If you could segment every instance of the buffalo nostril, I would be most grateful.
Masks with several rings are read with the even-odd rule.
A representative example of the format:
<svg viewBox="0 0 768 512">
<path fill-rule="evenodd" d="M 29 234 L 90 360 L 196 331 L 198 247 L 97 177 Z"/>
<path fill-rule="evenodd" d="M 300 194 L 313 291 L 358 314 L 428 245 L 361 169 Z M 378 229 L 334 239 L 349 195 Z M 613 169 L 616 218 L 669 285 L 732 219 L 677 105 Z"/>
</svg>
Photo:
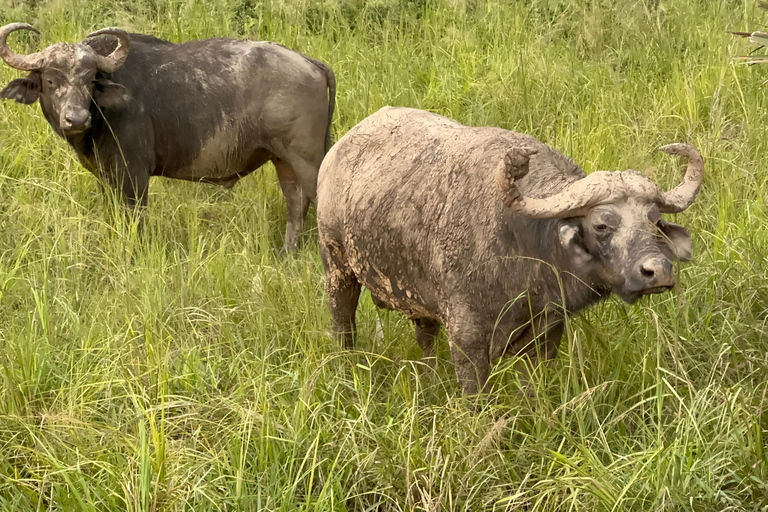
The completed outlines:
<svg viewBox="0 0 768 512">
<path fill-rule="evenodd" d="M 70 114 L 67 114 L 62 117 L 61 124 L 65 127 L 71 127 L 77 123 L 77 120 L 75 116 Z"/>
<path fill-rule="evenodd" d="M 643 265 L 640 270 L 641 270 L 641 274 L 645 277 L 652 278 L 655 274 L 655 270 L 649 266 Z"/>
</svg>

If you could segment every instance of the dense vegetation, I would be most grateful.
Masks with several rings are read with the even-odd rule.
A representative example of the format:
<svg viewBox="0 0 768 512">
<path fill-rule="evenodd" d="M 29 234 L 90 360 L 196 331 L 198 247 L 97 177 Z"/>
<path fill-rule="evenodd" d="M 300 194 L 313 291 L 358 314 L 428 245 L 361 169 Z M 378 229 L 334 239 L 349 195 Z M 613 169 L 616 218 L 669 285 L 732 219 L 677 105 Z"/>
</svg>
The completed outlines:
<svg viewBox="0 0 768 512">
<path fill-rule="evenodd" d="M 628 306 L 614 298 L 571 321 L 558 358 L 536 376 L 536 399 L 521 395 L 511 360 L 493 366 L 494 400 L 473 414 L 458 390 L 444 337 L 437 352 L 444 360 L 434 373 L 421 365 L 410 322 L 400 314 L 377 311 L 366 294 L 361 301 L 359 351 L 347 354 L 332 337 L 313 220 L 298 256 L 278 258 L 286 212 L 272 166 L 252 174 L 229 192 L 214 187 L 159 179 L 152 181 L 147 233 L 142 241 L 113 200 L 103 200 L 95 179 L 79 166 L 72 151 L 52 133 L 37 107 L 0 103 L 0 506 L 4 510 L 195 510 L 427 510 L 607 511 L 612 510 L 765 510 L 768 505 L 768 461 L 764 438 L 768 424 L 768 111 L 764 81 L 768 68 L 737 66 L 728 59 L 754 46 L 725 32 L 768 26 L 767 14 L 751 0 L 537 0 L 494 2 L 479 0 L 9 0 L 0 7 L 0 23 L 32 22 L 44 35 L 14 34 L 11 45 L 26 52 L 59 41 L 75 42 L 93 29 L 115 25 L 177 41 L 221 35 L 276 41 L 330 63 L 339 83 L 335 138 L 384 104 L 430 109 L 472 125 L 495 125 L 533 134 L 591 170 L 636 168 L 666 186 L 679 182 L 682 166 L 655 148 L 674 141 L 692 142 L 704 153 L 708 172 L 698 201 L 675 220 L 691 229 L 695 261 L 678 266 L 678 289 Z M 20 75 L 2 64 L 2 84 Z"/>
</svg>

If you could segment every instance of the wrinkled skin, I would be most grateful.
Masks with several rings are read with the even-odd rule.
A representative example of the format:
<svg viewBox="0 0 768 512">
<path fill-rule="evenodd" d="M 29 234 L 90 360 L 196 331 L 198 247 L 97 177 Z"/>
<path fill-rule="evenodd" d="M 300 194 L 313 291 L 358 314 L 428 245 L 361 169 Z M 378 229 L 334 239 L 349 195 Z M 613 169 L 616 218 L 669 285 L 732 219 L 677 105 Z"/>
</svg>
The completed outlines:
<svg viewBox="0 0 768 512">
<path fill-rule="evenodd" d="M 350 349 L 354 344 L 355 312 L 362 285 L 369 289 L 377 305 L 402 312 L 414 320 L 417 340 L 427 358 L 433 355 L 433 340 L 442 324 L 447 330 L 455 371 L 465 394 L 476 394 L 486 383 L 492 360 L 501 356 L 526 355 L 534 362 L 555 356 L 564 328 L 564 314 L 573 314 L 609 296 L 613 291 L 630 304 L 644 294 L 664 292 L 674 286 L 672 259 L 689 260 L 692 242 L 685 228 L 662 220 L 658 205 L 647 197 L 630 195 L 619 200 L 582 209 L 582 215 L 563 218 L 530 218 L 509 207 L 522 195 L 541 198 L 549 196 L 584 178 L 584 172 L 561 154 L 532 137 L 496 128 L 470 128 L 443 117 L 414 109 L 385 107 L 352 128 L 329 152 L 321 166 L 318 183 L 318 230 L 334 329 Z M 637 173 L 627 171 L 626 179 L 638 178 L 640 190 L 649 184 Z M 514 187 L 504 184 L 504 177 L 515 176 Z"/>
<path fill-rule="evenodd" d="M 330 124 L 334 108 L 335 78 L 327 65 L 274 43 L 224 39 L 213 39 L 175 44 L 149 36 L 130 33 L 130 49 L 126 61 L 112 74 L 99 70 L 94 55 L 109 56 L 117 47 L 117 38 L 107 35 L 70 45 L 59 43 L 47 49 L 45 66 L 9 83 L 0 96 L 25 104 L 39 103 L 52 128 L 74 148 L 83 166 L 123 193 L 127 206 L 147 205 L 149 176 L 215 183 L 230 189 L 240 179 L 270 160 L 274 163 L 289 211 L 283 251 L 296 249 L 309 204 L 315 200 L 318 168 L 330 144 Z"/>
</svg>

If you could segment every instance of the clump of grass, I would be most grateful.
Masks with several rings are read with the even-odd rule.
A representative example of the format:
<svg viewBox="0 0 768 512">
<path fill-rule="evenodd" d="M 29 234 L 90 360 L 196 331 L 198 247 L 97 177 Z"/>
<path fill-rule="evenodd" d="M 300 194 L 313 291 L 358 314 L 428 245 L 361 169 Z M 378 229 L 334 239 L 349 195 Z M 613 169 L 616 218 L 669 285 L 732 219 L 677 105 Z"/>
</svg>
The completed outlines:
<svg viewBox="0 0 768 512">
<path fill-rule="evenodd" d="M 145 239 L 141 241 L 62 141 L 54 136 L 37 108 L 0 103 L 0 509 L 37 510 L 533 510 L 761 510 L 768 506 L 768 460 L 765 453 L 768 334 L 767 109 L 760 68 L 734 67 L 730 59 L 738 45 L 726 31 L 749 24 L 757 14 L 751 2 L 556 0 L 497 2 L 450 0 L 253 1 L 249 0 L 51 0 L 3 4 L 0 22 L 29 21 L 43 30 L 40 40 L 13 37 L 12 44 L 25 49 L 81 38 L 95 28 L 116 25 L 178 41 L 217 35 L 278 41 L 331 64 L 339 82 L 335 138 L 385 104 L 431 109 L 472 125 L 493 125 L 530 133 L 572 157 L 588 170 L 636 167 L 667 187 L 680 180 L 681 168 L 654 148 L 669 142 L 690 141 L 702 150 L 708 168 L 697 203 L 676 219 L 694 234 L 694 262 L 679 266 L 679 289 L 630 307 L 612 299 L 572 321 L 558 359 L 535 374 L 536 399 L 522 397 L 512 360 L 496 363 L 492 380 L 496 400 L 472 415 L 456 385 L 444 338 L 437 349 L 442 361 L 434 372 L 422 366 L 409 321 L 397 313 L 377 311 L 366 294 L 360 302 L 358 352 L 348 355 L 332 337 L 314 229 L 307 230 L 302 251 L 284 260 L 277 258 L 286 210 L 271 166 L 249 176 L 227 194 L 205 185 L 153 180 Z M 0 80 L 7 82 L 19 73 L 0 65 Z"/>
</svg>

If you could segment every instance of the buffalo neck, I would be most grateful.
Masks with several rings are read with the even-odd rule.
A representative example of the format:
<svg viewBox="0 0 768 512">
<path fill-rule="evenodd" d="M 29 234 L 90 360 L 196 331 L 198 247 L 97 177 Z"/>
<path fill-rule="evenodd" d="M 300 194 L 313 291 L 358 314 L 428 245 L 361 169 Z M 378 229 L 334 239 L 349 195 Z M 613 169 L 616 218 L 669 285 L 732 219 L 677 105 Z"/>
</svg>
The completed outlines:
<svg viewBox="0 0 768 512">
<path fill-rule="evenodd" d="M 561 243 L 558 232 L 561 222 L 557 219 L 537 219 L 521 216 L 510 212 L 506 214 L 505 231 L 501 238 L 504 244 L 506 254 L 516 254 L 511 258 L 507 258 L 508 264 L 507 274 L 520 276 L 533 304 L 542 309 L 553 304 L 561 306 L 565 300 L 565 310 L 571 315 L 608 297 L 611 291 L 597 281 L 588 268 L 577 265 L 572 256 Z"/>
</svg>

